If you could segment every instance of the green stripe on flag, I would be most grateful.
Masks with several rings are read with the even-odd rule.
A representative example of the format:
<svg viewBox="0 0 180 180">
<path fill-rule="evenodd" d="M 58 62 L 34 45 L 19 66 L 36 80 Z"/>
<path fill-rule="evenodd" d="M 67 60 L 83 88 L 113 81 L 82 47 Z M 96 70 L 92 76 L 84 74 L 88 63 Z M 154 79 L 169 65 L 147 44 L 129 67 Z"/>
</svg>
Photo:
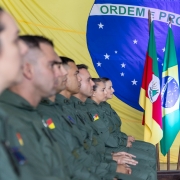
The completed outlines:
<svg viewBox="0 0 180 180">
<path fill-rule="evenodd" d="M 163 131 L 166 133 L 163 133 L 163 137 L 160 143 L 161 145 L 161 151 L 164 156 L 166 155 L 172 145 L 173 142 L 176 137 L 177 133 L 178 135 L 180 125 L 179 120 L 177 117 L 179 117 L 179 109 L 173 112 L 174 113 L 167 114 L 167 115 L 163 117 Z"/>
<path fill-rule="evenodd" d="M 174 41 L 172 29 L 169 27 L 167 39 L 166 43 L 165 54 L 163 67 L 163 71 L 167 71 L 168 69 L 169 68 L 174 66 L 177 65 L 177 61 L 176 52 L 174 44 Z"/>
<path fill-rule="evenodd" d="M 180 123 L 179 102 L 179 83 L 178 68 L 176 52 L 174 41 L 173 33 L 171 27 L 168 28 L 168 33 L 166 43 L 165 54 L 163 67 L 162 80 L 163 84 L 161 93 L 163 108 L 162 106 L 163 116 L 163 137 L 160 143 L 161 145 L 161 151 L 164 156 L 167 154 L 171 147 L 179 131 L 180 127 Z"/>
<path fill-rule="evenodd" d="M 148 55 L 152 58 L 153 62 L 153 68 L 152 70 L 155 76 L 159 77 L 159 72 L 157 60 L 156 44 L 155 40 L 154 27 L 154 21 L 151 22 L 150 30 L 151 34 L 150 32 L 149 42 L 150 42 L 148 46 Z"/>
</svg>

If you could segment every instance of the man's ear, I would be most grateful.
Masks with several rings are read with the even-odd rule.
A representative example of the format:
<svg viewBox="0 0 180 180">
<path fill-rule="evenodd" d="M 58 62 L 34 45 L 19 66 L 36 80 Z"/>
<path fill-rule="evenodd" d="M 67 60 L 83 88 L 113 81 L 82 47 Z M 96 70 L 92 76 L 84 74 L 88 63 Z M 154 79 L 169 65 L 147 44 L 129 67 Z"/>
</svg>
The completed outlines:
<svg viewBox="0 0 180 180">
<path fill-rule="evenodd" d="M 31 78 L 32 80 L 33 74 L 33 68 L 31 64 L 27 62 L 25 64 L 24 62 L 23 69 L 23 73 L 24 77 L 30 80 Z"/>
</svg>

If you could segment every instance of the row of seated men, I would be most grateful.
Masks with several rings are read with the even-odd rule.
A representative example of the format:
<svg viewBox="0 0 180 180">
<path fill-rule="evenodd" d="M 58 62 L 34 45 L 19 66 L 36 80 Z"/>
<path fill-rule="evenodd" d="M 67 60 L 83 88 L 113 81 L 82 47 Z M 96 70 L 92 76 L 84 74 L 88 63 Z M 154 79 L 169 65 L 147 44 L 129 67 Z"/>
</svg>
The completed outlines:
<svg viewBox="0 0 180 180">
<path fill-rule="evenodd" d="M 55 53 L 53 42 L 45 37 L 40 36 L 28 35 L 18 36 L 18 29 L 16 24 L 12 17 L 0 8 L 0 93 L 0 169 L 0 180 L 86 180 L 115 180 L 119 179 L 126 180 L 157 180 L 156 167 L 156 155 L 155 148 L 152 144 L 138 141 L 133 137 L 121 132 L 121 120 L 117 114 L 106 101 L 112 98 L 114 92 L 111 80 L 107 78 L 91 78 L 88 68 L 85 64 L 76 65 L 72 59 L 65 57 L 60 57 Z"/>
</svg>

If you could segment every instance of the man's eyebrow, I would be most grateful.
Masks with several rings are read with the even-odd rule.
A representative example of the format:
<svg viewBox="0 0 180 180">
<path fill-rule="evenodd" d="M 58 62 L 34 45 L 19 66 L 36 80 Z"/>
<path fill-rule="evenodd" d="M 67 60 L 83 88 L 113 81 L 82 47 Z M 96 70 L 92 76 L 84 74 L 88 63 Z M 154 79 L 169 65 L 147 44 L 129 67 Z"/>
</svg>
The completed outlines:
<svg viewBox="0 0 180 180">
<path fill-rule="evenodd" d="M 50 62 L 53 64 L 51 65 L 61 65 L 62 63 L 62 62 L 54 60 Z"/>
<path fill-rule="evenodd" d="M 76 72 L 78 75 L 79 71 L 79 70 L 77 70 Z"/>
</svg>

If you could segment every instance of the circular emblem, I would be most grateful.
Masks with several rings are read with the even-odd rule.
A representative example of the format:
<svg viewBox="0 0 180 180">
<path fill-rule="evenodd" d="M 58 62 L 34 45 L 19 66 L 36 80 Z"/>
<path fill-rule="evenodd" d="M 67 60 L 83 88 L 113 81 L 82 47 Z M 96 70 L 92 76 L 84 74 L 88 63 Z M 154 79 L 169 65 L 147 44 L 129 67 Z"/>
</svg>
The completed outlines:
<svg viewBox="0 0 180 180">
<path fill-rule="evenodd" d="M 174 106 L 177 101 L 179 97 L 179 86 L 177 82 L 174 78 L 170 76 L 167 76 L 162 79 L 162 88 L 161 95 L 162 103 L 162 107 L 166 108 L 170 108 Z"/>
<path fill-rule="evenodd" d="M 152 80 L 149 84 L 148 89 L 148 96 L 151 102 L 152 103 L 156 101 L 160 93 L 160 81 L 158 77 L 154 75 L 153 74 L 153 79 Z"/>
</svg>

